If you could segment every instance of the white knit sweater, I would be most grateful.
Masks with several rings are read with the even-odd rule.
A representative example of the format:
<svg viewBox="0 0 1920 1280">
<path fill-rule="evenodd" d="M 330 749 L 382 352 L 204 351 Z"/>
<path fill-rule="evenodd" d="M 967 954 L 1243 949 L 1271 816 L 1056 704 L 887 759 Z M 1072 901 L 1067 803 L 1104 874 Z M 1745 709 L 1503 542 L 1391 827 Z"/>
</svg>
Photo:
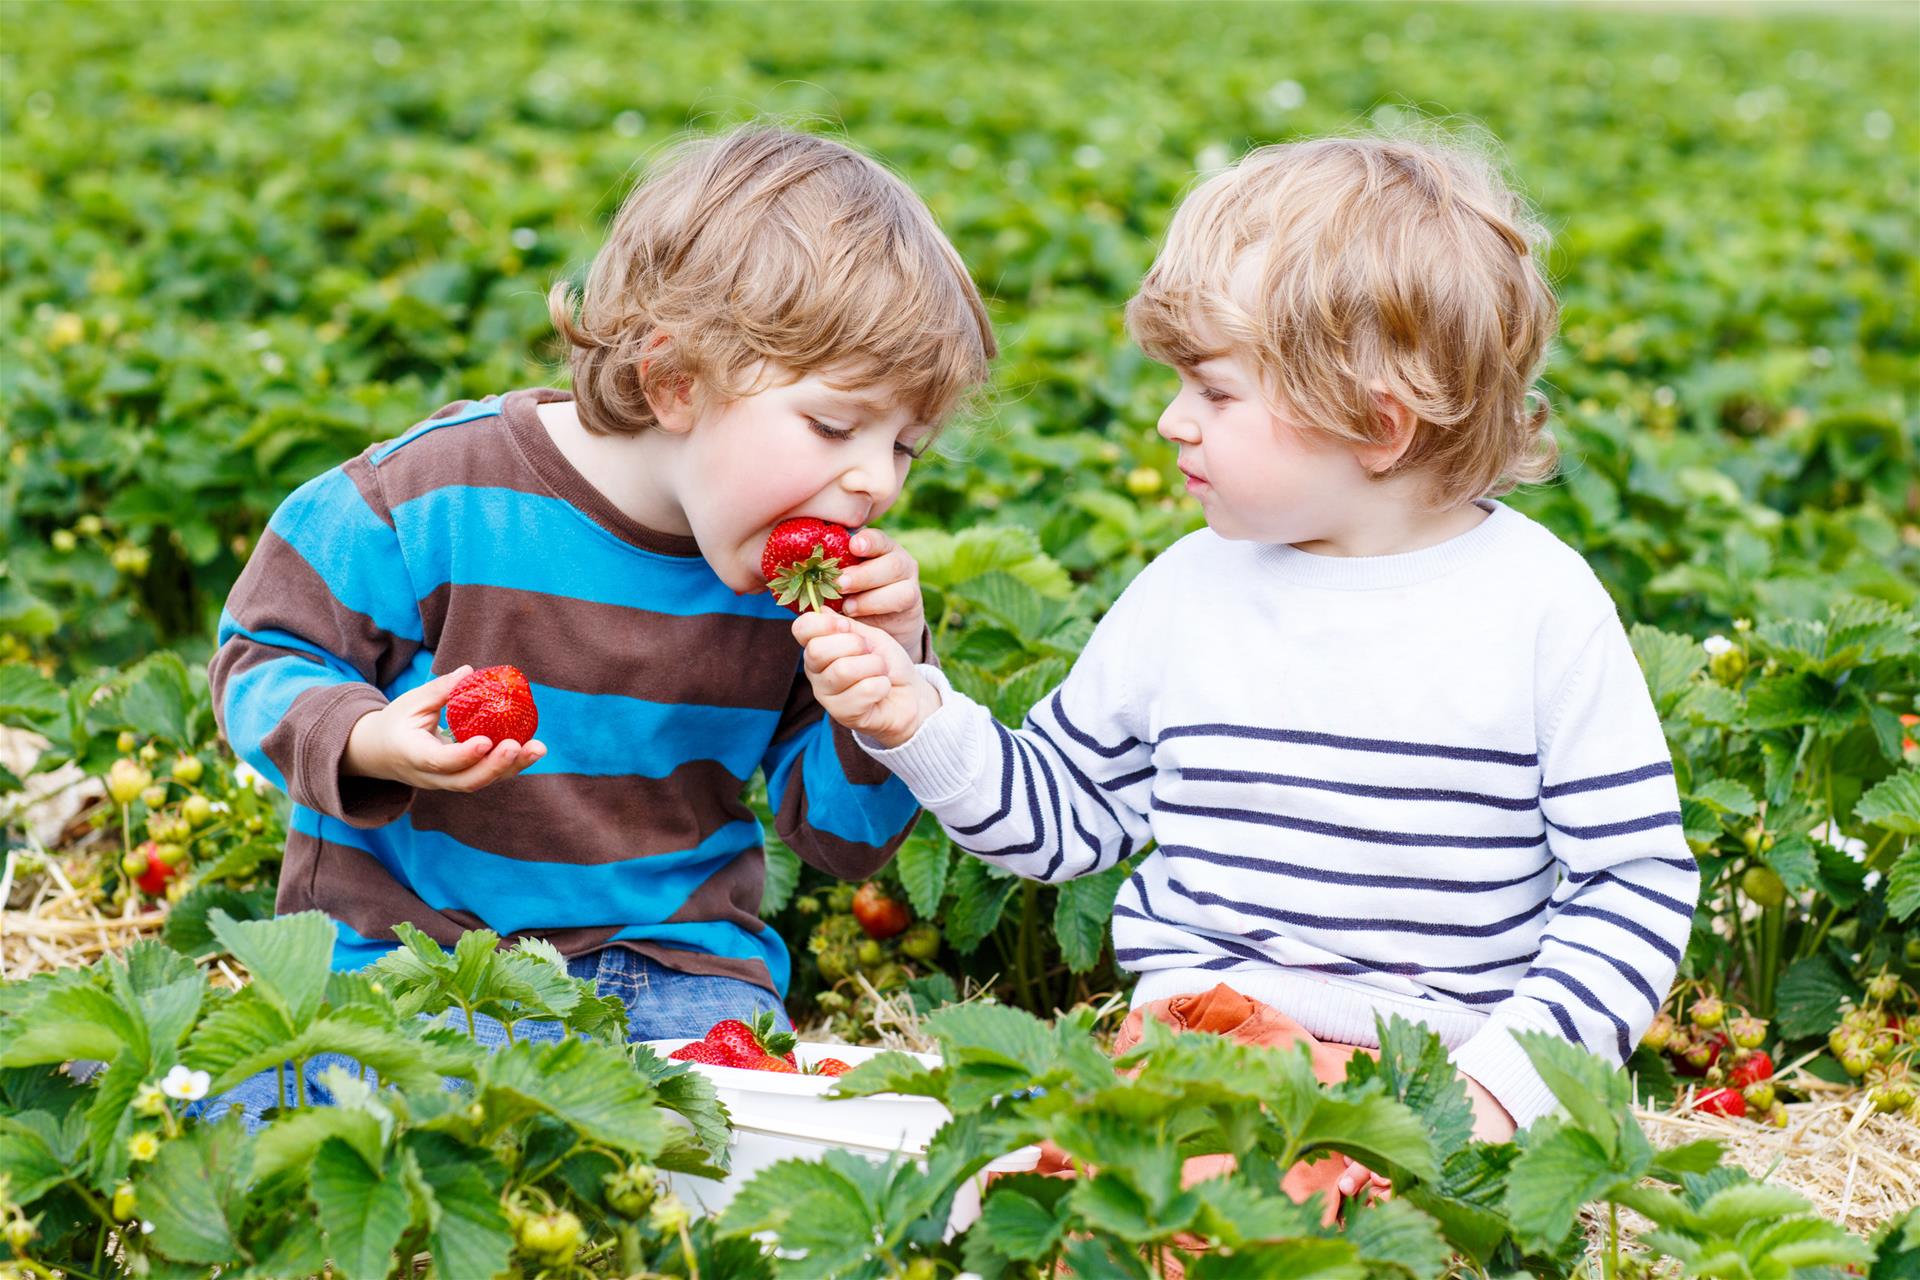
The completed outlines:
<svg viewBox="0 0 1920 1280">
<path fill-rule="evenodd" d="M 1408 554 L 1344 559 L 1195 532 L 1148 566 L 1102 621 L 1067 679 L 1012 732 L 925 665 L 944 702 L 910 741 L 893 750 L 861 745 L 904 780 L 962 848 L 1020 875 L 1055 883 L 1137 859 L 1114 907 L 1114 944 L 1120 964 L 1138 975 L 1134 1005 L 1225 983 L 1292 1016 L 1319 1038 L 1376 1045 L 1375 1016 L 1399 1013 L 1438 1032 L 1460 1069 L 1486 1086 L 1523 1126 L 1555 1106 L 1510 1030 L 1557 1033 L 1616 1063 L 1629 1054 L 1668 990 L 1690 930 L 1699 874 L 1682 834 L 1670 757 L 1650 697 L 1612 602 L 1580 556 L 1531 519 L 1490 500 L 1485 521 L 1447 542 Z"/>
</svg>

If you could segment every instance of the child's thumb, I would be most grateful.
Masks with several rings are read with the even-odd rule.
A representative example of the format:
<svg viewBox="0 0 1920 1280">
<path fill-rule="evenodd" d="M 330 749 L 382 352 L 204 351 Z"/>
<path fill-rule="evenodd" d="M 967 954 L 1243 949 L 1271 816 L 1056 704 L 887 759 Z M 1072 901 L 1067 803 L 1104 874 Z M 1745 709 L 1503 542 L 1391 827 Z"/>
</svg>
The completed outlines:
<svg viewBox="0 0 1920 1280">
<path fill-rule="evenodd" d="M 395 700 L 409 709 L 442 708 L 450 698 L 454 689 L 462 679 L 472 672 L 473 668 L 469 665 L 463 665 L 424 684 Z"/>
</svg>

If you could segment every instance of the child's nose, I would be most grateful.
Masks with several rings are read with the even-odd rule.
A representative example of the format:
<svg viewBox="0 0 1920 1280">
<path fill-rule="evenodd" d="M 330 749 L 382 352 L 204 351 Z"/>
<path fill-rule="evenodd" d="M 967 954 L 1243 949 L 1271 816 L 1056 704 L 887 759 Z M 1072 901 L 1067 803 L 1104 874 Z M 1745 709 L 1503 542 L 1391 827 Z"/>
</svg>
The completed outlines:
<svg viewBox="0 0 1920 1280">
<path fill-rule="evenodd" d="M 1200 437 L 1198 427 L 1189 416 L 1182 411 L 1178 398 L 1170 402 L 1159 418 L 1156 428 L 1160 435 L 1171 442 L 1188 444 L 1197 443 Z"/>
</svg>

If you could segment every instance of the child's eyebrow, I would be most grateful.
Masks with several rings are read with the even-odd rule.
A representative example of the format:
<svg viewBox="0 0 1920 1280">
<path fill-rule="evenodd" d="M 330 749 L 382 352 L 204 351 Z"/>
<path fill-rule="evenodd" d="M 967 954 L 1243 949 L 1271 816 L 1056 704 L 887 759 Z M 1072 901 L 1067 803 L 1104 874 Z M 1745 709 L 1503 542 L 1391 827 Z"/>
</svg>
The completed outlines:
<svg viewBox="0 0 1920 1280">
<path fill-rule="evenodd" d="M 886 417 L 896 406 L 886 400 L 873 398 L 856 393 L 827 390 L 819 393 L 820 399 L 837 407 L 851 410 L 871 418 Z"/>
</svg>

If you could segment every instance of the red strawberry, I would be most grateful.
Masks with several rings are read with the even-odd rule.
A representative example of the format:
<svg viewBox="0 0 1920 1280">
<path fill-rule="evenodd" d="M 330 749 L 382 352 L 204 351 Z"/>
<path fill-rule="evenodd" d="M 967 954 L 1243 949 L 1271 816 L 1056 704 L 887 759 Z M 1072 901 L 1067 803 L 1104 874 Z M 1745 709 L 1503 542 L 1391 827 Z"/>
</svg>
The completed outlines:
<svg viewBox="0 0 1920 1280">
<path fill-rule="evenodd" d="M 156 854 L 150 854 L 145 868 L 137 878 L 137 884 L 142 891 L 152 897 L 160 897 L 165 895 L 168 881 L 177 873 L 175 868 L 169 865 Z"/>
<path fill-rule="evenodd" d="M 722 1066 L 734 1065 L 727 1060 L 719 1047 L 704 1041 L 693 1041 L 667 1054 L 669 1059 Z"/>
<path fill-rule="evenodd" d="M 1774 1066 L 1768 1054 L 1763 1051 L 1756 1051 L 1735 1062 L 1728 1076 L 1728 1085 L 1741 1090 L 1747 1086 L 1771 1079 L 1774 1074 Z"/>
<path fill-rule="evenodd" d="M 734 1019 L 725 1019 L 713 1025 L 706 1034 L 706 1042 L 715 1046 L 726 1058 L 725 1065 L 760 1070 L 764 1058 L 788 1055 L 797 1041 L 790 1032 L 776 1032 L 774 1014 L 768 1010 L 754 1015 L 750 1023 Z"/>
<path fill-rule="evenodd" d="M 496 743 L 509 740 L 524 744 L 533 739 L 538 723 L 538 715 L 526 676 L 510 664 L 475 670 L 456 685 L 446 706 L 447 723 L 457 741 L 463 741 L 483 735 Z"/>
<path fill-rule="evenodd" d="M 1740 1092 L 1734 1089 L 1720 1088 L 1697 1096 L 1695 1100 L 1695 1110 L 1702 1113 L 1729 1116 L 1738 1118 L 1746 1116 L 1747 1102 Z"/>
<path fill-rule="evenodd" d="M 891 896 L 883 885 L 873 880 L 861 885 L 852 902 L 852 912 L 860 926 L 871 939 L 884 940 L 902 933 L 911 923 L 911 916 L 907 906 Z"/>
<path fill-rule="evenodd" d="M 726 1019 L 713 1025 L 706 1034 L 706 1042 L 717 1050 L 723 1057 L 726 1065 L 742 1067 L 755 1067 L 766 1054 L 751 1028 L 737 1019 Z"/>
<path fill-rule="evenodd" d="M 797 1067 L 783 1058 L 770 1055 L 765 1055 L 757 1066 L 758 1070 L 792 1074 L 797 1073 Z"/>
<path fill-rule="evenodd" d="M 834 1077 L 842 1076 L 852 1069 L 846 1062 L 835 1058 L 825 1058 L 817 1061 L 810 1066 L 810 1074 L 822 1075 Z"/>
<path fill-rule="evenodd" d="M 841 610 L 838 580 L 842 568 L 861 562 L 850 547 L 851 534 L 845 527 L 809 517 L 784 520 L 772 530 L 761 556 L 761 571 L 778 603 L 798 613 L 826 608 L 837 612 Z"/>
</svg>

